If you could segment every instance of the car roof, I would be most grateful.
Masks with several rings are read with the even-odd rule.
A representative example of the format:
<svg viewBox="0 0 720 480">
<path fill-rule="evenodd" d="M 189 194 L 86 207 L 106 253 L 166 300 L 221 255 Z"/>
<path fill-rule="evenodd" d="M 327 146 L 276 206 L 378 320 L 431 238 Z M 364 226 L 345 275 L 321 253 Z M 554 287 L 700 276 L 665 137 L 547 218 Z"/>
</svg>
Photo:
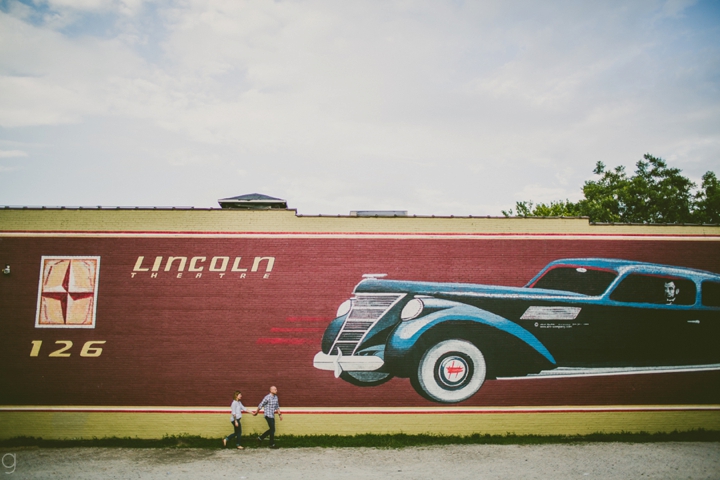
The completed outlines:
<svg viewBox="0 0 720 480">
<path fill-rule="evenodd" d="M 549 263 L 543 270 L 547 270 L 556 266 L 565 265 L 592 267 L 613 270 L 621 274 L 630 271 L 641 273 L 665 275 L 680 275 L 691 276 L 697 279 L 702 280 L 710 279 L 720 281 L 720 274 L 690 268 L 657 264 L 619 259 L 597 258 L 569 258 L 565 259 L 560 259 Z"/>
</svg>

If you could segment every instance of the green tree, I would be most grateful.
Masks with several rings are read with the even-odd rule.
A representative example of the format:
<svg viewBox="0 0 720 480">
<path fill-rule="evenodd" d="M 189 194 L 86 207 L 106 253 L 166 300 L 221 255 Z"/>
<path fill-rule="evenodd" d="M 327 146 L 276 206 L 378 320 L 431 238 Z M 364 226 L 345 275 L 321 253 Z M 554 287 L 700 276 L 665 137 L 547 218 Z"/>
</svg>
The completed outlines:
<svg viewBox="0 0 720 480">
<path fill-rule="evenodd" d="M 697 186 L 687 178 L 681 175 L 681 171 L 676 168 L 668 168 L 666 163 L 662 159 L 646 154 L 642 160 L 637 163 L 636 175 L 629 179 L 629 183 L 623 203 L 625 208 L 625 214 L 621 221 L 629 223 L 690 223 L 694 222 L 693 213 L 693 200 L 694 196 L 692 190 Z"/>
<path fill-rule="evenodd" d="M 583 212 L 579 208 L 577 203 L 573 203 L 566 199 L 565 201 L 553 201 L 548 204 L 535 204 L 531 201 L 526 201 L 516 202 L 516 216 L 523 217 L 539 216 L 546 217 L 573 216 L 582 216 Z M 506 216 L 513 216 L 513 209 L 501 212 Z"/>
<path fill-rule="evenodd" d="M 516 202 L 515 215 L 523 217 L 546 216 L 588 216 L 592 222 L 641 223 L 720 223 L 720 184 L 715 173 L 709 171 L 703 177 L 701 189 L 697 191 L 694 183 L 682 175 L 681 170 L 668 167 L 665 161 L 646 153 L 641 161 L 637 161 L 635 174 L 629 178 L 622 165 L 609 170 L 602 162 L 598 162 L 593 172 L 599 179 L 586 181 L 582 187 L 584 198 L 575 203 L 568 200 L 535 204 L 531 201 Z M 506 216 L 513 216 L 513 209 L 501 212 Z"/>
<path fill-rule="evenodd" d="M 584 198 L 578 202 L 578 210 L 581 216 L 587 216 L 596 222 L 622 222 L 625 214 L 625 200 L 628 195 L 629 180 L 622 165 L 612 170 L 607 170 L 603 162 L 598 162 L 593 172 L 601 178 L 596 181 L 586 181 L 583 187 Z"/>
<path fill-rule="evenodd" d="M 702 178 L 702 189 L 696 194 L 695 201 L 696 209 L 695 214 L 697 223 L 720 223 L 720 183 L 714 172 L 708 171 Z"/>
</svg>

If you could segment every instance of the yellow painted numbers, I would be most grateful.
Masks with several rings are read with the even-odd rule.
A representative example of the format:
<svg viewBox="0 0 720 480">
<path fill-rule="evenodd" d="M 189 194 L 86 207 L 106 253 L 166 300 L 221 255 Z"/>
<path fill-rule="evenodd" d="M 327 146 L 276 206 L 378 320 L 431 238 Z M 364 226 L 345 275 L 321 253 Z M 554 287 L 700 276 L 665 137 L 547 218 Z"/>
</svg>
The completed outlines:
<svg viewBox="0 0 720 480">
<path fill-rule="evenodd" d="M 59 344 L 64 344 L 63 347 L 54 351 L 49 354 L 49 357 L 68 357 L 72 355 L 68 351 L 73 345 L 72 341 L 64 340 L 59 340 L 54 343 Z"/>
<path fill-rule="evenodd" d="M 70 357 L 72 353 L 73 342 L 69 340 L 56 340 L 53 349 L 48 355 L 48 357 Z M 107 341 L 88 341 L 83 344 L 79 354 L 82 357 L 99 357 L 102 352 L 102 348 L 98 345 L 103 345 Z M 36 357 L 40 356 L 43 340 L 33 340 L 31 343 L 30 357 Z"/>
<path fill-rule="evenodd" d="M 43 342 L 39 340 L 35 340 L 31 342 L 32 344 L 32 348 L 30 354 L 31 357 L 36 357 L 40 354 L 39 353 L 42 343 Z"/>
<path fill-rule="evenodd" d="M 98 345 L 105 344 L 107 341 L 87 341 L 83 346 L 80 353 L 80 357 L 99 357 L 102 352 L 102 348 L 93 346 Z"/>
</svg>

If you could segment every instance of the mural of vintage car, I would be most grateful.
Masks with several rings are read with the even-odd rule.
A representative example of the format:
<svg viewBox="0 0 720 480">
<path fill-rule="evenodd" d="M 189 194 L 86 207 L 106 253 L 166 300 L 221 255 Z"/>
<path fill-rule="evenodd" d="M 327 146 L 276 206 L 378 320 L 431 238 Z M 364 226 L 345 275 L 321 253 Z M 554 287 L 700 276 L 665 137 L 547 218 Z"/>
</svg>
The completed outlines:
<svg viewBox="0 0 720 480">
<path fill-rule="evenodd" d="M 396 377 L 409 378 L 414 389 L 426 399 L 443 403 L 455 403 L 471 398 L 488 379 L 526 376 L 572 368 L 579 372 L 605 371 L 660 370 L 682 366 L 718 366 L 720 356 L 720 275 L 700 270 L 624 260 L 595 258 L 553 260 L 523 287 L 386 280 L 383 275 L 368 275 L 356 286 L 352 297 L 340 305 L 337 315 L 324 332 L 321 350 L 314 357 L 315 369 L 334 371 L 335 376 L 358 386 L 376 386 Z"/>
</svg>

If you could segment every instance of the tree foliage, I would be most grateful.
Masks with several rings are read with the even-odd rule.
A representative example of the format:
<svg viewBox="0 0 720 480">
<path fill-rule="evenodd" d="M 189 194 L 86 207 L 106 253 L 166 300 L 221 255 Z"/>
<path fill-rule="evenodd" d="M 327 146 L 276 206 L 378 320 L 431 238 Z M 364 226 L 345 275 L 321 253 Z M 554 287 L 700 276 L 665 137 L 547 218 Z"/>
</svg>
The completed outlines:
<svg viewBox="0 0 720 480">
<path fill-rule="evenodd" d="M 557 216 L 588 216 L 592 222 L 612 223 L 720 223 L 720 183 L 715 173 L 708 171 L 702 178 L 702 183 L 699 190 L 694 182 L 682 175 L 681 170 L 668 167 L 665 161 L 646 153 L 641 161 L 637 161 L 635 174 L 629 177 L 621 165 L 609 170 L 602 162 L 598 162 L 593 172 L 599 179 L 585 181 L 582 190 L 585 197 L 577 202 L 566 201 L 553 201 L 548 204 L 529 201 L 516 202 L 516 210 L 502 211 L 504 216 L 536 217 Z"/>
</svg>

